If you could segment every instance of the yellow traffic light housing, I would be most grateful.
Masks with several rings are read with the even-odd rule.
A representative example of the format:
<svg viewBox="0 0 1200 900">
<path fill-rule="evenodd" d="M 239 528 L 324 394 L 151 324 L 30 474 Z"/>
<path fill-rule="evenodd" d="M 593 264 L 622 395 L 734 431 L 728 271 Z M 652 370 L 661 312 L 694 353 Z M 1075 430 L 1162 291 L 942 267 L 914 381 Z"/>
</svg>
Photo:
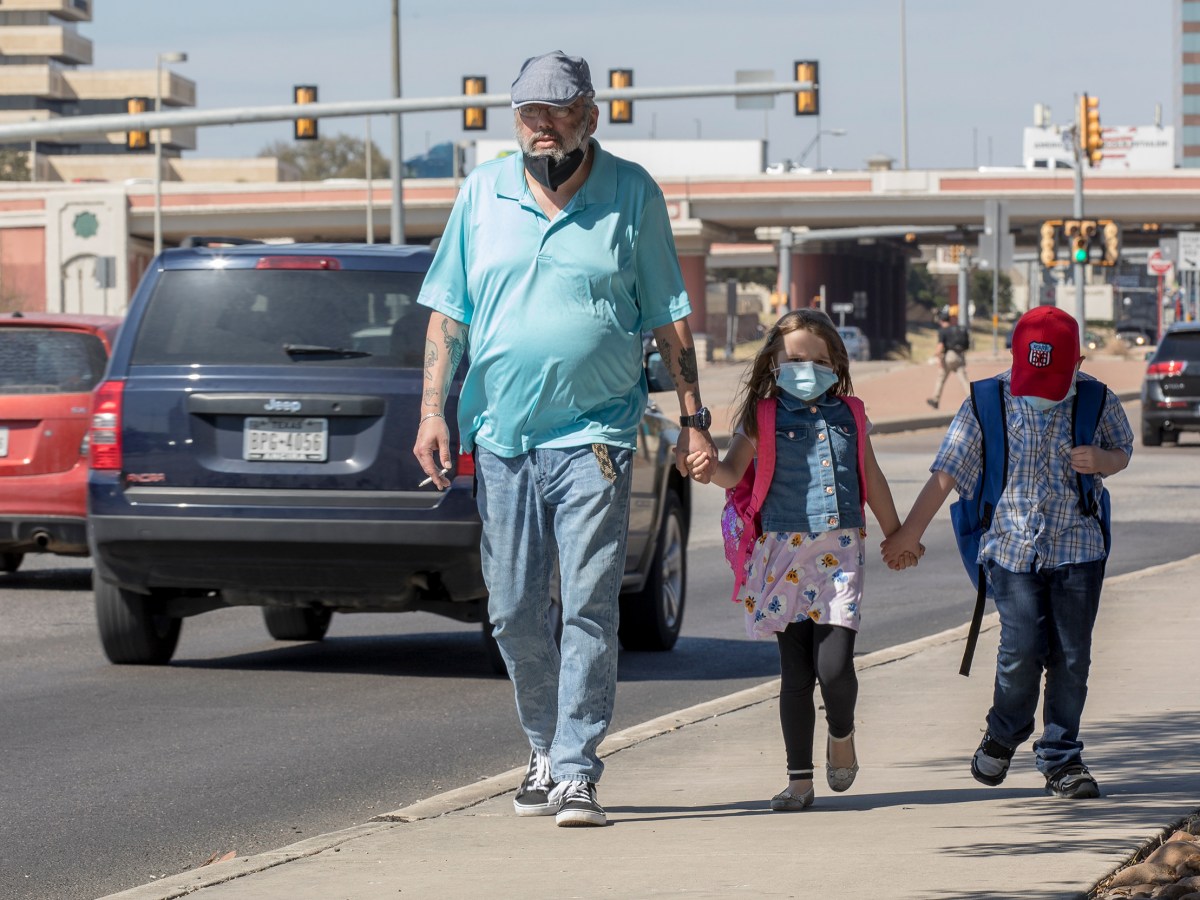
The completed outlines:
<svg viewBox="0 0 1200 900">
<path fill-rule="evenodd" d="M 473 107 L 465 107 L 463 111 L 463 130 L 468 131 L 487 130 L 487 114 L 486 107 L 475 106 Z M 481 95 L 487 93 L 486 76 L 464 76 L 462 80 L 462 93 L 468 96 Z"/>
<path fill-rule="evenodd" d="M 1086 160 L 1088 165 L 1094 167 L 1099 165 L 1103 157 L 1103 139 L 1101 128 L 1098 98 L 1083 94 L 1079 100 L 1078 129 L 1078 139 L 1081 156 Z"/>
<path fill-rule="evenodd" d="M 128 150 L 146 150 L 149 145 L 149 130 L 131 130 L 126 133 L 126 145 Z M 143 97 L 134 97 L 126 100 L 128 114 L 141 114 L 146 112 L 150 101 Z"/>
<path fill-rule="evenodd" d="M 318 120 L 314 118 L 297 118 L 294 122 L 294 140 L 318 140 Z M 295 85 L 293 89 L 294 104 L 303 105 L 317 102 L 318 92 L 316 85 Z"/>
<path fill-rule="evenodd" d="M 1063 233 L 1069 242 L 1070 248 L 1070 263 L 1086 264 L 1090 262 L 1090 248 L 1096 241 L 1098 233 L 1098 223 L 1094 220 L 1068 220 L 1063 223 Z"/>
<path fill-rule="evenodd" d="M 609 124 L 631 124 L 633 120 L 632 100 L 610 100 L 609 111 Z M 633 71 L 629 69 L 609 69 L 609 87 L 614 89 L 629 88 L 633 86 Z"/>
<path fill-rule="evenodd" d="M 1040 228 L 1040 261 L 1043 266 L 1050 268 L 1063 264 L 1058 258 L 1057 253 L 1060 231 L 1063 225 L 1062 220 L 1046 220 Z"/>
<path fill-rule="evenodd" d="M 1099 265 L 1106 266 L 1115 266 L 1119 262 L 1121 242 L 1120 226 L 1112 220 L 1100 220 L 1102 255 Z"/>
<path fill-rule="evenodd" d="M 795 116 L 812 116 L 819 115 L 819 62 L 814 60 L 795 61 L 794 68 L 794 80 L 798 82 L 810 82 L 810 89 L 798 91 L 795 95 Z"/>
</svg>

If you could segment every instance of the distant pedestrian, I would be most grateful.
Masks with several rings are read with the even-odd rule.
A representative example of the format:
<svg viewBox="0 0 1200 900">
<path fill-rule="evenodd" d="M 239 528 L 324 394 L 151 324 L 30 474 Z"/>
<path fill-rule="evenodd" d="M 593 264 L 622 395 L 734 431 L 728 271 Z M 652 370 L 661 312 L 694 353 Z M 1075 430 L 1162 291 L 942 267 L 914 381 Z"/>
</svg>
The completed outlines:
<svg viewBox="0 0 1200 900">
<path fill-rule="evenodd" d="M 1025 313 L 1014 327 L 1011 370 L 1001 374 L 1008 466 L 1007 480 L 980 544 L 979 558 L 992 588 L 1001 628 L 992 706 L 987 716 L 987 731 L 970 764 L 973 777 L 984 784 L 997 785 L 1004 780 L 1015 750 L 1033 733 L 1043 672 L 1045 676 L 1042 736 L 1033 744 L 1037 768 L 1046 779 L 1046 793 L 1071 799 L 1099 797 L 1097 782 L 1083 762 L 1079 729 L 1087 690 L 1092 632 L 1098 609 L 1107 555 L 1103 531 L 1095 510 L 1082 501 L 1079 475 L 1109 476 L 1126 468 L 1132 451 L 1132 431 L 1119 399 L 1107 388 L 1093 444 L 1075 446 L 1072 405 L 1077 383 L 1096 380 L 1078 371 L 1082 358 L 1076 320 L 1059 308 L 1042 306 Z M 931 474 L 901 529 L 884 541 L 884 559 L 893 562 L 912 551 L 952 488 L 970 499 L 981 489 L 983 433 L 969 398 L 954 417 L 931 468 Z"/>
<path fill-rule="evenodd" d="M 966 354 L 970 347 L 970 333 L 966 327 L 952 321 L 948 310 L 942 310 L 939 314 L 938 344 L 935 350 L 935 357 L 938 362 L 939 370 L 933 393 L 926 401 L 934 409 L 938 408 L 945 383 L 951 373 L 956 373 L 965 393 L 969 396 L 970 384 L 966 367 Z"/>
<path fill-rule="evenodd" d="M 616 690 L 618 598 L 625 566 L 633 456 L 647 398 L 641 333 L 651 330 L 675 386 L 682 412 L 675 464 L 683 475 L 688 451 L 715 456 L 708 411 L 701 404 L 695 347 L 686 319 L 691 309 L 681 274 L 663 193 L 643 168 L 606 153 L 592 137 L 599 117 L 587 61 L 557 52 L 527 59 L 511 88 L 515 130 L 521 153 L 479 164 L 462 185 L 418 301 L 433 308 L 427 331 L 422 413 L 414 453 L 439 490 L 449 486 L 450 438 L 444 415 L 450 384 L 462 357 L 470 352 L 457 414 L 461 453 L 474 453 L 482 531 L 481 556 L 493 633 L 514 686 L 518 714 L 531 746 L 527 772 L 513 803 L 518 816 L 554 815 L 560 826 L 605 825 L 607 816 L 595 792 L 603 767 L 597 752 L 611 721 Z M 558 562 L 562 611 L 561 653 L 546 622 L 552 603 L 549 581 Z"/>
<path fill-rule="evenodd" d="M 858 685 L 852 657 L 860 622 L 866 533 L 864 505 L 869 505 L 886 536 L 900 526 L 889 486 L 872 451 L 862 402 L 852 395 L 848 353 L 832 322 L 822 311 L 803 309 L 785 314 L 768 332 L 742 389 L 735 434 L 724 459 L 718 462 L 698 452 L 688 458 L 694 479 L 753 494 L 746 520 L 727 539 L 735 575 L 734 600 L 744 606 L 747 631 L 752 638 L 777 638 L 781 664 L 780 716 L 786 750 L 788 785 L 770 801 L 775 811 L 801 810 L 813 804 L 814 691 L 819 682 L 828 726 L 826 773 L 830 789 L 840 792 L 849 789 L 859 768 L 853 738 Z M 893 566 L 915 565 L 920 547 Z"/>
</svg>

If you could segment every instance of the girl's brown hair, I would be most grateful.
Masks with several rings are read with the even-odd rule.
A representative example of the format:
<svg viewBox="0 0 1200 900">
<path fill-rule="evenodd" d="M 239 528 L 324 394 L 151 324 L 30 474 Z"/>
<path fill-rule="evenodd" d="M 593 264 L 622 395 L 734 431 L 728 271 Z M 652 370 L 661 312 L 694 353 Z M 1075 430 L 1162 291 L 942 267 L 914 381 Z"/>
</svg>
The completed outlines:
<svg viewBox="0 0 1200 900">
<path fill-rule="evenodd" d="M 750 365 L 749 374 L 735 401 L 736 414 L 735 422 L 750 439 L 757 439 L 757 403 L 759 399 L 775 397 L 778 391 L 774 370 L 776 354 L 784 345 L 784 335 L 804 329 L 822 339 L 827 345 L 833 370 L 838 375 L 838 382 L 827 392 L 832 396 L 846 396 L 854 393 L 849 371 L 849 357 L 843 342 L 833 323 L 825 313 L 815 309 L 801 309 L 786 313 L 770 329 L 764 339 L 763 345 Z"/>
</svg>

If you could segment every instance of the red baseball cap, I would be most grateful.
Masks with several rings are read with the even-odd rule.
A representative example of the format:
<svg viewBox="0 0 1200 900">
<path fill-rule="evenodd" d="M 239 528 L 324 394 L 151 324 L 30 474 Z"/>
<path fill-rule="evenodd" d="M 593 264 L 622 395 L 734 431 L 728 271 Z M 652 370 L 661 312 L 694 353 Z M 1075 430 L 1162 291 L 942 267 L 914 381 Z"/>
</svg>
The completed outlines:
<svg viewBox="0 0 1200 900">
<path fill-rule="evenodd" d="M 1013 396 L 1034 396 L 1054 401 L 1062 400 L 1066 395 L 1074 379 L 1077 366 L 1081 358 L 1078 326 L 1074 318 L 1061 309 L 1053 306 L 1039 306 L 1028 311 L 1019 319 L 1013 331 L 1011 380 L 1010 389 Z"/>
</svg>

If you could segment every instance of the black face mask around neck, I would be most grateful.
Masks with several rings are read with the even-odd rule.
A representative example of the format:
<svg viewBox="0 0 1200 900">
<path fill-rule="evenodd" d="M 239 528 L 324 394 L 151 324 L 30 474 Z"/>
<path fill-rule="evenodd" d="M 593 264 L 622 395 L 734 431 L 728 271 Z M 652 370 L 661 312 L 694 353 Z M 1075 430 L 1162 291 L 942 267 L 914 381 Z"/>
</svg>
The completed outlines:
<svg viewBox="0 0 1200 900">
<path fill-rule="evenodd" d="M 570 153 L 560 162 L 554 162 L 550 156 L 531 156 L 525 153 L 523 157 L 525 169 L 535 181 L 552 191 L 557 191 L 581 166 L 586 156 L 584 148 L 580 147 Z"/>
</svg>

